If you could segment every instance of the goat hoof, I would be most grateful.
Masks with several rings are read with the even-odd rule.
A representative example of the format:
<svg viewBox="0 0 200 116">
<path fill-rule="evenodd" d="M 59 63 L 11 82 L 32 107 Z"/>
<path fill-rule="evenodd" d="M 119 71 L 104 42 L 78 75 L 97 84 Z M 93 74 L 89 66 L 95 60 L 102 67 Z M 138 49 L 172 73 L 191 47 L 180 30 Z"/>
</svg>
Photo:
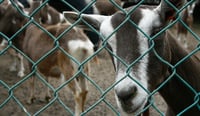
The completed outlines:
<svg viewBox="0 0 200 116">
<path fill-rule="evenodd" d="M 24 77 L 24 73 L 22 72 L 20 72 L 16 75 L 21 78 Z"/>
<path fill-rule="evenodd" d="M 24 77 L 24 73 L 22 72 L 20 72 L 16 75 L 21 78 Z"/>
<path fill-rule="evenodd" d="M 31 104 L 35 102 L 36 100 L 36 98 L 34 97 L 32 98 L 30 98 L 27 102 L 27 104 Z"/>
</svg>

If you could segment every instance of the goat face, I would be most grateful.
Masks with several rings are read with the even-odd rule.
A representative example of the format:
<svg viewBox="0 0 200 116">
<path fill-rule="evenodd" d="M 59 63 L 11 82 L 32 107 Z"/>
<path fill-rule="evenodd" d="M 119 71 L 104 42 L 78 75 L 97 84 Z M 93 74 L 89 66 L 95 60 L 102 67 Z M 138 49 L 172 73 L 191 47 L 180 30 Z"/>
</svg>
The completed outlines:
<svg viewBox="0 0 200 116">
<path fill-rule="evenodd" d="M 159 6 L 155 7 L 149 6 L 140 6 L 130 14 L 127 21 L 126 13 L 118 12 L 111 16 L 91 15 L 82 14 L 82 18 L 95 28 L 102 34 L 103 40 L 108 42 L 111 47 L 113 54 L 114 64 L 116 68 L 116 81 L 115 92 L 116 98 L 118 105 L 124 114 L 131 115 L 139 113 L 144 107 L 147 102 L 148 96 L 148 92 L 153 90 L 164 80 L 163 76 L 167 71 L 167 67 L 162 64 L 156 57 L 151 51 L 150 53 L 150 46 L 149 41 L 147 37 L 152 37 L 158 32 L 168 23 L 170 18 L 174 16 L 175 10 L 169 5 L 164 1 L 162 1 Z M 155 45 L 156 49 L 161 55 L 163 58 L 168 60 L 170 57 L 162 52 L 167 51 L 164 46 L 165 36 L 165 32 L 156 37 L 155 41 L 159 41 L 158 45 Z M 78 19 L 79 15 L 75 13 L 71 12 L 64 12 L 64 16 L 72 23 Z M 169 0 L 175 7 L 180 8 L 184 2 L 180 0 Z M 80 21 L 78 25 L 83 28 L 88 28 L 84 23 Z M 127 8 L 127 12 L 131 11 Z M 122 22 L 124 24 L 121 26 Z"/>
</svg>

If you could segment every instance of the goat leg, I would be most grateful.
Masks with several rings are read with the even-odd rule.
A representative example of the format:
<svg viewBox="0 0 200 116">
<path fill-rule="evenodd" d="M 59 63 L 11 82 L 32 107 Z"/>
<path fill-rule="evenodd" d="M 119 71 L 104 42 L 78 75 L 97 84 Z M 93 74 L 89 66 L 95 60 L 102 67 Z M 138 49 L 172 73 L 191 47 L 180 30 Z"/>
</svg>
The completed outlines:
<svg viewBox="0 0 200 116">
<path fill-rule="evenodd" d="M 31 82 L 29 84 L 31 85 L 29 85 L 31 90 L 30 93 L 29 99 L 28 99 L 27 103 L 30 104 L 34 103 L 35 99 L 36 100 L 34 92 L 35 81 L 35 77 L 31 77 L 29 81 Z"/>
</svg>

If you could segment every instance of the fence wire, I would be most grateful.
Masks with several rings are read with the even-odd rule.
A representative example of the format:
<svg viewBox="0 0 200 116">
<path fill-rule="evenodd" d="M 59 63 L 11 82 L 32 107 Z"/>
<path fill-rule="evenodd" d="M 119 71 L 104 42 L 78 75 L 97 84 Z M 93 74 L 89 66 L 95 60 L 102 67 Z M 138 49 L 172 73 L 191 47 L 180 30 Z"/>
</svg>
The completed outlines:
<svg viewBox="0 0 200 116">
<path fill-rule="evenodd" d="M 127 68 L 127 76 L 132 78 L 129 73 L 132 67 L 141 59 L 152 50 L 156 54 L 160 61 L 167 65 L 171 68 L 172 72 L 168 79 L 163 82 L 157 89 L 152 92 L 145 90 L 149 95 L 149 104 L 146 108 L 140 112 L 143 112 L 152 106 L 161 116 L 165 114 L 155 105 L 155 101 L 154 96 L 175 74 L 181 82 L 185 84 L 185 86 L 189 88 L 195 95 L 194 103 L 189 106 L 177 115 L 181 115 L 194 106 L 198 106 L 200 111 L 200 92 L 195 90 L 189 83 L 182 79 L 182 77 L 176 73 L 176 68 L 182 63 L 190 57 L 200 51 L 200 37 L 187 25 L 181 20 L 180 13 L 189 5 L 196 1 L 192 0 L 188 2 L 179 10 L 172 5 L 168 0 L 164 0 L 166 2 L 176 9 L 177 13 L 177 19 L 172 22 L 164 28 L 158 33 L 152 37 L 149 36 L 142 30 L 130 19 L 130 15 L 141 5 L 146 1 L 144 0 L 139 1 L 129 12 L 126 11 L 113 0 L 108 1 L 113 4 L 116 8 L 126 14 L 126 18 L 113 32 L 109 37 L 105 38 L 96 30 L 89 24 L 87 24 L 90 28 L 102 38 L 102 43 L 99 49 L 95 52 L 93 56 L 90 57 L 81 63 L 67 53 L 59 44 L 58 40 L 66 33 L 72 28 L 78 24 L 82 20 L 81 16 L 75 23 L 73 23 L 71 27 L 67 29 L 61 34 L 57 37 L 55 37 L 38 23 L 34 20 L 33 16 L 39 12 L 50 0 L 45 0 L 42 4 L 29 15 L 25 14 L 16 4 L 14 0 L 10 0 L 11 4 L 16 8 L 19 13 L 28 19 L 27 23 L 14 34 L 10 37 L 6 36 L 4 33 L 0 32 L 0 37 L 5 39 L 9 43 L 4 49 L 0 51 L 0 58 L 11 48 L 15 49 L 19 53 L 24 56 L 25 59 L 33 64 L 31 71 L 24 77 L 19 80 L 16 84 L 10 85 L 8 83 L 4 82 L 2 77 L 0 81 L 0 85 L 6 92 L 7 90 L 8 95 L 6 99 L 0 103 L 0 109 L 6 107 L 9 101 L 13 100 L 23 111 L 27 115 L 31 116 L 32 115 L 36 116 L 39 115 L 54 104 L 57 101 L 70 115 L 75 115 L 72 109 L 64 103 L 62 99 L 58 95 L 61 89 L 66 86 L 69 82 L 73 81 L 81 72 L 84 76 L 99 92 L 101 94 L 98 100 L 84 111 L 81 115 L 83 116 L 92 110 L 98 105 L 103 102 L 104 102 L 109 109 L 116 115 L 120 116 L 118 109 L 105 99 L 107 95 L 120 81 L 116 82 L 112 84 L 104 91 L 92 78 L 85 74 L 83 70 L 83 66 L 92 59 L 105 49 L 114 57 L 124 64 Z M 154 39 L 167 30 L 179 22 L 184 26 L 192 36 L 194 38 L 198 41 L 198 45 L 186 56 L 174 65 L 170 64 L 161 57 L 157 53 L 154 49 L 155 44 Z M 149 49 L 132 63 L 128 64 L 120 58 L 109 49 L 107 47 L 108 43 L 108 39 L 119 30 L 121 26 L 123 26 L 125 22 L 130 22 L 133 26 L 139 30 L 147 37 L 150 42 Z M 73 77 L 72 77 L 64 83 L 60 85 L 56 88 L 47 82 L 44 78 L 37 70 L 37 65 L 41 62 L 47 57 L 57 50 L 62 51 L 65 55 L 71 59 L 79 66 L 79 70 L 75 73 Z M 27 29 L 30 24 L 34 24 L 44 32 L 49 35 L 49 36 L 54 42 L 54 48 L 48 51 L 45 55 L 35 62 L 31 59 L 24 53 L 18 48 L 14 46 L 12 41 L 21 33 Z M 36 78 L 53 91 L 53 99 L 47 104 L 41 108 L 36 112 L 30 112 L 20 100 L 14 94 L 17 88 L 30 79 L 32 76 L 36 76 Z M 81 14 L 88 8 L 95 4 L 97 0 L 92 0 L 85 8 L 79 11 L 67 2 L 67 0 L 61 0 L 65 5 L 70 7 L 79 14 Z M 145 89 L 141 83 L 137 82 L 143 89 Z M 0 0 L 1 5 L 5 0 Z M 102 80 L 102 82 L 106 80 Z"/>
</svg>

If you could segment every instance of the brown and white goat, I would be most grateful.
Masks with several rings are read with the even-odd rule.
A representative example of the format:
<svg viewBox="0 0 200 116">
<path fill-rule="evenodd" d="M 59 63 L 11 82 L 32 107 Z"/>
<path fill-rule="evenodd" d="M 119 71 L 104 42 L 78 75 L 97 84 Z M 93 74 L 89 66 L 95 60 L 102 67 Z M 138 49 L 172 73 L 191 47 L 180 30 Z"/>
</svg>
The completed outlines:
<svg viewBox="0 0 200 116">
<path fill-rule="evenodd" d="M 184 23 L 190 28 L 192 27 L 193 23 L 193 11 L 195 7 L 195 3 L 196 5 L 195 1 L 194 3 L 190 5 L 185 9 L 183 11 L 181 14 L 181 19 L 183 22 Z M 188 48 L 188 44 L 187 39 L 188 41 L 187 37 L 188 39 L 188 31 L 186 27 L 180 22 L 178 22 L 177 25 L 177 34 L 176 32 L 178 40 L 182 43 L 183 43 L 185 48 Z"/>
<path fill-rule="evenodd" d="M 30 3 L 31 7 L 29 10 L 29 14 L 30 14 L 36 10 L 40 7 L 42 7 L 42 8 L 38 10 L 36 14 L 34 15 L 33 16 L 36 22 L 43 24 L 56 24 L 65 22 L 63 15 L 60 13 L 55 9 L 47 4 L 46 4 L 43 6 L 41 5 L 45 3 L 42 3 L 42 0 L 36 0 L 38 1 L 33 1 Z"/>
<path fill-rule="evenodd" d="M 12 6 L 11 2 L 7 0 L 6 0 L 3 2 L 5 3 L 0 5 L 0 26 L 0 32 L 1 32 L 6 35 L 6 36 L 10 38 L 11 36 L 13 39 L 13 41 L 16 41 L 16 39 L 19 39 L 23 41 L 23 34 L 19 34 L 14 37 L 12 37 L 20 28 L 23 24 L 25 19 L 22 15 L 18 13 L 16 9 Z M 11 48 L 8 51 L 8 53 L 12 56 L 14 56 L 14 62 L 10 65 L 10 69 L 11 71 L 15 71 L 17 66 L 17 59 L 19 59 L 20 63 L 20 65 L 19 70 L 17 75 L 20 77 L 23 77 L 24 75 L 25 70 L 23 62 L 23 57 L 19 54 L 15 52 L 16 51 Z M 4 49 L 7 45 L 7 40 L 6 40 L 3 38 L 1 38 L 2 40 L 0 45 L 1 49 Z M 21 42 L 19 41 L 15 42 L 13 42 L 13 45 L 18 48 L 21 49 L 19 46 L 20 46 Z M 22 10 L 22 8 L 18 2 L 15 3 L 18 5 Z"/>
<path fill-rule="evenodd" d="M 19 24 L 23 25 L 24 21 L 22 20 L 14 20 L 19 18 L 17 17 L 23 17 L 18 15 L 20 15 L 15 8 L 13 8 L 11 3 L 8 1 L 4 1 L 4 4 L 1 4 L 0 7 L 0 16 L 1 16 L 0 20 L 3 28 L 4 26 L 8 22 L 11 24 L 15 23 L 16 26 L 13 29 L 13 25 L 7 25 L 6 29 L 4 29 L 2 28 L 4 33 L 5 34 L 9 37 L 10 37 L 16 33 L 20 28 Z M 60 13 L 53 8 L 48 5 L 45 5 L 33 16 L 35 21 L 41 24 L 55 24 L 62 23 L 64 22 L 64 18 L 61 13 Z M 18 74 L 16 74 L 20 77 L 23 77 L 25 72 L 25 70 L 23 60 L 23 56 L 22 56 L 14 50 L 13 49 L 9 49 L 8 52 L 13 58 L 14 60 L 12 64 L 10 66 L 10 71 L 16 71 L 17 69 L 17 59 L 20 62 Z M 29 9 L 27 9 L 29 14 L 30 14 L 35 10 L 42 5 L 42 2 L 40 1 L 32 1 L 31 4 L 31 8 Z M 0 48 L 1 50 L 5 48 L 7 45 L 7 40 L 3 39 L 2 40 L 0 46 Z M 23 41 L 21 37 L 17 36 L 16 39 L 19 39 Z M 17 47 L 20 45 L 16 45 Z M 9 20 L 10 18 L 11 20 Z M 8 21 L 12 21 L 10 22 Z M 22 9 L 23 11 L 23 8 Z"/>
<path fill-rule="evenodd" d="M 45 58 L 37 65 L 37 69 L 42 75 L 42 76 L 46 77 L 48 82 L 49 77 L 64 77 L 66 81 L 70 79 L 74 76 L 74 78 L 67 84 L 72 91 L 74 95 L 75 103 L 75 115 L 79 115 L 84 109 L 84 105 L 86 97 L 88 90 L 87 85 L 87 81 L 84 77 L 84 75 L 88 75 L 89 71 L 89 62 L 82 63 L 84 60 L 93 54 L 93 45 L 84 33 L 79 28 L 73 28 L 67 32 L 61 38 L 56 41 L 59 42 L 59 47 Z M 13 37 L 11 41 L 13 45 L 26 55 L 34 62 L 36 62 L 44 55 L 50 50 L 54 48 L 55 42 L 53 39 L 41 30 L 36 27 L 35 25 L 31 24 L 14 37 L 12 36 L 25 24 L 27 20 L 25 17 L 18 13 L 16 9 L 11 5 L 9 5 L 8 10 L 0 20 L 0 32 L 8 36 L 9 37 Z M 64 30 L 71 26 L 68 24 L 62 24 L 49 26 L 42 25 L 47 31 L 56 37 L 60 35 Z M 28 100 L 29 104 L 33 102 L 35 98 L 34 87 L 34 83 L 35 77 L 31 77 L 30 84 L 30 96 Z M 65 55 L 64 51 L 70 55 L 74 58 L 74 60 L 70 59 L 68 55 Z M 50 94 L 48 89 L 46 98 L 50 100 Z M 31 62 L 28 62 L 29 66 L 29 70 L 33 68 Z M 78 73 L 78 68 L 85 69 Z M 60 69 L 56 74 L 54 69 Z"/>
<path fill-rule="evenodd" d="M 122 12 L 118 12 L 110 16 L 92 15 L 83 14 L 80 17 L 77 13 L 71 12 L 64 12 L 64 16 L 72 23 L 81 17 L 85 21 L 99 31 L 102 36 L 102 39 L 107 41 L 111 48 L 113 56 L 113 63 L 116 69 L 116 84 L 114 88 L 115 92 L 116 100 L 122 114 L 130 116 L 133 115 L 141 114 L 143 109 L 152 105 L 150 93 L 154 92 L 158 89 L 168 106 L 168 116 L 182 115 L 187 116 L 191 115 L 196 116 L 200 116 L 200 111 L 198 103 L 198 99 L 200 88 L 200 60 L 193 55 L 189 57 L 184 61 L 180 61 L 190 53 L 178 44 L 175 38 L 171 36 L 169 32 L 162 30 L 165 26 L 169 24 L 171 18 L 175 16 L 175 10 L 164 0 L 162 0 L 159 6 L 154 6 L 146 5 L 137 7 L 133 12 L 134 7 L 126 9 L 130 14 L 129 16 Z M 167 0 L 170 2 L 178 9 L 182 7 L 185 1 L 183 0 Z M 80 19 L 79 26 L 83 28 L 90 28 Z M 185 83 L 189 84 L 193 90 L 188 87 Z M 164 82 L 165 82 L 164 86 L 160 86 Z M 163 32 L 158 34 L 161 30 Z M 147 107 L 144 105 L 149 104 Z"/>
<path fill-rule="evenodd" d="M 58 40 L 60 47 L 56 50 L 45 58 L 37 65 L 38 69 L 42 75 L 47 78 L 47 83 L 50 77 L 55 77 L 62 76 L 67 80 L 68 80 L 73 77 L 75 73 L 77 73 L 78 69 L 80 66 L 79 64 L 83 63 L 83 61 L 93 54 L 93 45 L 86 35 L 79 29 L 75 28 L 73 28 L 65 34 Z M 37 27 L 33 25 L 27 29 L 25 38 L 24 39 L 24 53 L 28 56 L 35 62 L 36 62 L 42 57 L 49 51 L 55 47 L 55 41 L 51 38 L 45 33 Z M 81 114 L 84 110 L 84 106 L 86 98 L 86 96 L 88 92 L 87 84 L 87 80 L 85 79 L 84 74 L 89 75 L 89 61 L 82 66 L 84 70 L 79 73 L 74 80 L 71 81 L 68 85 L 72 92 L 73 92 L 75 101 L 75 115 L 77 116 Z M 68 24 L 63 24 L 59 25 L 49 26 L 45 27 L 47 31 L 51 33 L 53 36 L 57 37 L 68 28 L 71 26 Z M 29 104 L 33 102 L 35 98 L 34 89 L 34 81 L 35 77 L 32 77 L 32 82 L 30 83 L 31 93 L 29 100 Z M 62 48 L 66 52 L 78 61 L 78 63 L 77 63 L 71 59 L 61 50 L 59 48 Z M 48 101 L 51 96 L 50 95 L 49 90 L 47 90 L 46 98 Z M 59 69 L 61 73 L 54 73 L 54 72 L 55 67 Z M 31 63 L 29 63 L 29 69 L 33 68 Z"/>
</svg>

